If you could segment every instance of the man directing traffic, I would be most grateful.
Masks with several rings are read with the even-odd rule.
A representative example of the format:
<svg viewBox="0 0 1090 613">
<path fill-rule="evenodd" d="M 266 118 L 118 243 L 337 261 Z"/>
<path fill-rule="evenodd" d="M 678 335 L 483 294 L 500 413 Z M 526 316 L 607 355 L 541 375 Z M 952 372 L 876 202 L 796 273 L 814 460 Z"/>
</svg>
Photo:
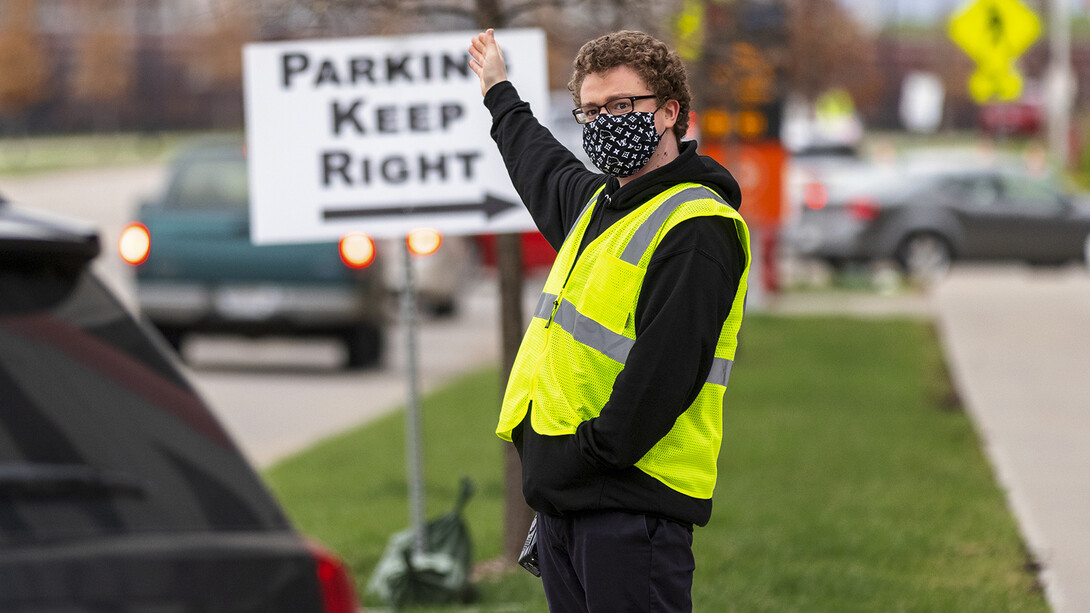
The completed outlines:
<svg viewBox="0 0 1090 613">
<path fill-rule="evenodd" d="M 547 599 L 552 611 L 691 611 L 693 527 L 710 521 L 725 398 L 742 318 L 750 259 L 748 229 L 739 213 L 740 191 L 732 175 L 713 159 L 698 154 L 696 142 L 682 140 L 688 127 L 691 96 L 683 63 L 665 44 L 642 32 L 620 31 L 590 41 L 579 50 L 569 88 L 574 100 L 573 120 L 582 125 L 584 150 L 601 173 L 591 172 L 543 127 L 507 79 L 505 61 L 492 29 L 473 37 L 469 49 L 493 123 L 491 131 L 514 185 L 542 233 L 558 253 L 514 363 L 501 408 L 496 434 L 514 443 L 523 464 L 523 495 L 537 514 L 539 566 Z"/>
</svg>

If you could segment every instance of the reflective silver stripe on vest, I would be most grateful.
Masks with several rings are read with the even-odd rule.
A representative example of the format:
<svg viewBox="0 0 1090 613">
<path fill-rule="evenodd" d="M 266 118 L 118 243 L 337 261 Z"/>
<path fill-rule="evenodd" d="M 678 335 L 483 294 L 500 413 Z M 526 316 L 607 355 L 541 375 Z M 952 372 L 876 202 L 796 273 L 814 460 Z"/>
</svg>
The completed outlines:
<svg viewBox="0 0 1090 613">
<path fill-rule="evenodd" d="M 640 226 L 629 241 L 620 259 L 630 264 L 637 265 L 640 259 L 651 243 L 668 216 L 683 204 L 694 200 L 711 198 L 725 204 L 725 202 L 719 195 L 709 188 L 701 186 L 685 189 L 670 197 L 657 208 Z"/>
<path fill-rule="evenodd" d="M 572 227 L 572 231 L 578 226 L 582 219 L 590 210 L 593 204 L 597 201 L 599 196 L 597 191 L 590 201 L 586 204 L 577 217 L 575 222 Z"/>
<path fill-rule="evenodd" d="M 635 341 L 612 331 L 590 318 L 580 314 L 571 302 L 563 300 L 552 322 L 571 334 L 576 341 L 598 351 L 604 355 L 623 365 Z"/>
<path fill-rule="evenodd" d="M 597 351 L 623 365 L 635 341 L 612 331 L 590 318 L 579 313 L 574 304 L 566 300 L 562 300 L 553 318 L 553 323 L 570 333 L 576 341 Z M 637 266 L 639 260 L 650 245 L 666 218 L 680 206 L 693 200 L 710 198 L 726 204 L 720 196 L 708 188 L 700 186 L 683 190 L 672 196 L 661 205 L 642 223 L 626 246 L 620 259 Z M 734 361 L 723 358 L 714 358 L 706 382 L 726 386 Z M 545 319 L 550 317 L 558 295 L 542 292 L 534 311 L 534 317 Z M 591 207 L 588 203 L 580 217 Z"/>
<path fill-rule="evenodd" d="M 565 240 L 574 232 L 575 232 L 584 216 L 589 212 L 598 199 L 601 189 L 598 189 L 592 197 L 580 212 L 570 229 L 568 235 L 565 236 Z"/>
<path fill-rule="evenodd" d="M 592 319 L 579 313 L 572 302 L 564 300 L 560 305 L 552 322 L 570 333 L 576 341 L 597 351 L 619 363 L 624 364 L 635 341 L 608 329 Z M 713 359 L 706 382 L 727 387 L 733 365 L 733 360 L 717 357 Z M 553 294 L 543 294 L 537 308 L 535 316 L 547 319 L 551 312 L 551 308 L 556 298 Z"/>
<path fill-rule="evenodd" d="M 717 384 L 726 387 L 729 380 L 733 364 L 733 360 L 716 357 L 713 360 L 709 374 L 707 379 L 707 383 Z"/>
<path fill-rule="evenodd" d="M 548 319 L 552 313 L 552 308 L 557 298 L 557 295 L 543 292 L 539 298 L 538 302 L 534 310 L 533 317 Z"/>
</svg>

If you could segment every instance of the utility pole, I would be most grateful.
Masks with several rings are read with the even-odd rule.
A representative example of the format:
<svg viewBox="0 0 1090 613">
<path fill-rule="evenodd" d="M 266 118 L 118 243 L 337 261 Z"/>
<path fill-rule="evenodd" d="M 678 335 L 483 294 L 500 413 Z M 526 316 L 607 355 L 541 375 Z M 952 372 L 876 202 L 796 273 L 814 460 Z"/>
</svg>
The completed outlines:
<svg viewBox="0 0 1090 613">
<path fill-rule="evenodd" d="M 1050 63 L 1048 73 L 1047 93 L 1048 123 L 1048 143 L 1051 156 L 1061 172 L 1067 170 L 1069 163 L 1069 150 L 1070 116 L 1075 84 L 1072 74 L 1071 59 L 1070 15 L 1070 0 L 1050 0 L 1049 30 L 1050 46 Z"/>
</svg>

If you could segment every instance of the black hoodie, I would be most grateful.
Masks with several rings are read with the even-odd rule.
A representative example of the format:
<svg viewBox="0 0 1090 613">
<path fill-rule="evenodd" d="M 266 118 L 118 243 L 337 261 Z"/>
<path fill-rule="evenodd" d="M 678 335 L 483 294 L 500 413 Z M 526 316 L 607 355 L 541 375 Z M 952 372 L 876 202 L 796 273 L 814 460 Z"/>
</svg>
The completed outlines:
<svg viewBox="0 0 1090 613">
<path fill-rule="evenodd" d="M 636 340 L 600 416 L 582 423 L 573 436 L 541 436 L 524 422 L 512 434 L 523 464 L 523 493 L 529 505 L 539 512 L 561 515 L 596 510 L 618 510 L 655 515 L 688 524 L 706 525 L 711 513 L 711 500 L 693 498 L 675 491 L 633 465 L 670 430 L 678 416 L 694 401 L 709 373 L 717 339 L 732 306 L 745 263 L 745 254 L 732 222 L 719 217 L 701 217 L 682 222 L 665 235 L 650 260 L 635 312 Z M 594 191 L 605 184 L 579 251 L 612 224 L 669 187 L 685 182 L 697 182 L 715 190 L 736 209 L 740 203 L 740 191 L 730 172 L 709 157 L 697 155 L 695 142 L 682 142 L 679 158 L 620 187 L 616 178 L 592 172 L 533 117 L 529 104 L 521 100 L 511 82 L 502 82 L 490 88 L 483 101 L 493 116 L 492 136 L 497 143 L 515 187 L 547 241 L 558 250 Z"/>
</svg>

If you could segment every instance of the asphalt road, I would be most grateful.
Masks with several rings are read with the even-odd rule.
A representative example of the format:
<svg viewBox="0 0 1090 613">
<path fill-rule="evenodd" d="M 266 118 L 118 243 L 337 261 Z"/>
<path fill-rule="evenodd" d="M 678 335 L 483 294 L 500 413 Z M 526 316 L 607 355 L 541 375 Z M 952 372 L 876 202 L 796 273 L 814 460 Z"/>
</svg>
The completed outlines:
<svg viewBox="0 0 1090 613">
<path fill-rule="evenodd" d="M 408 394 L 406 338 L 396 308 L 392 308 L 385 361 L 380 369 L 353 372 L 340 369 L 344 349 L 334 340 L 255 339 L 193 336 L 182 348 L 189 377 L 224 423 L 250 461 L 263 467 L 316 441 L 372 419 L 403 403 Z M 129 220 L 138 200 L 153 193 L 163 178 L 163 167 L 153 165 L 88 171 L 75 171 L 0 180 L 0 192 L 12 201 L 87 220 L 99 227 L 104 250 L 94 266 L 129 308 L 135 307 L 131 269 L 119 259 L 115 247 L 120 231 Z M 423 393 L 468 370 L 497 362 L 500 350 L 498 320 L 499 300 L 494 279 L 480 275 L 471 279 L 454 318 L 419 318 L 418 351 L 419 380 Z M 534 283 L 528 281 L 524 309 L 532 308 Z"/>
</svg>

